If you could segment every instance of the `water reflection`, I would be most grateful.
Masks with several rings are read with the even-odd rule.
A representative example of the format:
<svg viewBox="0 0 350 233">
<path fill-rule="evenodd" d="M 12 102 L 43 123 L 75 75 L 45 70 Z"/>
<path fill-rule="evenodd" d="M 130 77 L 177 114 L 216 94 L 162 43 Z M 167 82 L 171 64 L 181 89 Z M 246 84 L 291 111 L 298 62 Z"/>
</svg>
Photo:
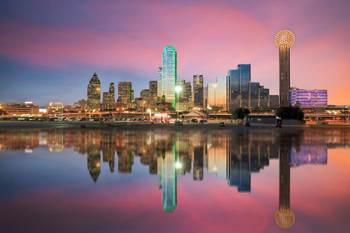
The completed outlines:
<svg viewBox="0 0 350 233">
<path fill-rule="evenodd" d="M 342 147 L 349 147 L 350 130 L 289 130 L 261 129 L 251 130 L 243 129 L 239 131 L 223 130 L 172 130 L 158 129 L 137 131 L 132 129 L 127 131 L 82 129 L 80 130 L 39 130 L 35 131 L 15 130 L 0 130 L 0 151 L 32 151 L 40 147 L 46 147 L 52 152 L 59 152 L 67 148 L 73 148 L 78 154 L 87 155 L 87 167 L 92 180 L 96 183 L 101 173 L 101 163 L 107 163 L 111 174 L 115 169 L 115 161 L 117 156 L 117 167 L 118 173 L 132 173 L 135 157 L 139 157 L 141 164 L 149 167 L 149 174 L 158 176 L 158 186 L 162 191 L 162 204 L 166 212 L 173 212 L 177 205 L 177 176 L 192 173 L 194 182 L 205 180 L 204 171 L 215 173 L 217 179 L 226 179 L 228 186 L 234 187 L 240 192 L 251 192 L 251 173 L 257 173 L 269 164 L 271 159 L 279 159 L 279 207 L 274 216 L 276 224 L 283 228 L 290 228 L 295 222 L 295 216 L 290 207 L 290 169 L 303 165 L 327 165 L 327 148 Z"/>
</svg>

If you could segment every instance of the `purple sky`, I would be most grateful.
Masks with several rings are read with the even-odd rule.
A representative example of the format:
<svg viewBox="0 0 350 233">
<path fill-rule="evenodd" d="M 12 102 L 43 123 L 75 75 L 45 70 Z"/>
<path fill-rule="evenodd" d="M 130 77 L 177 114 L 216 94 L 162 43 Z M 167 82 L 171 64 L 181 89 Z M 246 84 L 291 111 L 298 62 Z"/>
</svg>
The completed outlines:
<svg viewBox="0 0 350 233">
<path fill-rule="evenodd" d="M 178 79 L 192 80 L 193 74 L 204 74 L 205 83 L 215 81 L 216 76 L 226 75 L 228 69 L 232 69 L 241 63 L 250 63 L 252 67 L 252 81 L 256 81 L 269 88 L 272 94 L 278 94 L 278 50 L 273 43 L 274 35 L 280 30 L 286 28 L 291 29 L 296 35 L 296 42 L 291 50 L 291 86 L 308 89 L 328 89 L 329 104 L 350 104 L 350 23 L 350 1 L 324 1 L 316 0 L 294 1 L 155 1 L 91 1 L 35 0 L 29 1 L 1 0 L 0 5 L 0 102 L 33 100 L 37 105 L 45 105 L 52 101 L 60 101 L 66 104 L 71 104 L 81 98 L 86 98 L 87 83 L 96 71 L 102 83 L 102 91 L 107 91 L 109 82 L 132 81 L 136 97 L 141 90 L 148 88 L 148 81 L 157 79 L 157 68 L 161 63 L 161 55 L 164 45 L 173 43 L 178 53 Z"/>
</svg>

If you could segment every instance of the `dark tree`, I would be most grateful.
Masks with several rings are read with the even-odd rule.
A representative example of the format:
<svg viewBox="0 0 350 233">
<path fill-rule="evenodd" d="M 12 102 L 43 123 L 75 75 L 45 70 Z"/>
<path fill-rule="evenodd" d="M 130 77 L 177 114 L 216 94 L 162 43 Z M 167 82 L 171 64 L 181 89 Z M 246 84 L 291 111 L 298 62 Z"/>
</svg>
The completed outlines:
<svg viewBox="0 0 350 233">
<path fill-rule="evenodd" d="M 237 108 L 231 111 L 231 112 L 233 119 L 238 119 L 242 120 L 250 113 L 249 109 L 245 108 Z"/>
<path fill-rule="evenodd" d="M 304 118 L 304 112 L 298 107 L 279 107 L 276 112 L 276 116 L 281 118 L 282 119 L 291 119 L 298 120 L 302 121 Z"/>
</svg>

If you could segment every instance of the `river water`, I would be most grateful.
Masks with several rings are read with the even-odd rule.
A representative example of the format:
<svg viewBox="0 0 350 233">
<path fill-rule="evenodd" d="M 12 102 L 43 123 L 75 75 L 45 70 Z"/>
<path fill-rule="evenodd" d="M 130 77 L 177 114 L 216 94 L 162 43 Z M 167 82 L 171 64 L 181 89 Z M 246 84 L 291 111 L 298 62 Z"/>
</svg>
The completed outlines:
<svg viewBox="0 0 350 233">
<path fill-rule="evenodd" d="M 245 128 L 241 129 L 143 129 L 139 130 L 93 129 L 54 129 L 0 130 L 0 232 L 190 232 L 348 232 L 350 225 L 350 129 L 291 129 Z"/>
</svg>

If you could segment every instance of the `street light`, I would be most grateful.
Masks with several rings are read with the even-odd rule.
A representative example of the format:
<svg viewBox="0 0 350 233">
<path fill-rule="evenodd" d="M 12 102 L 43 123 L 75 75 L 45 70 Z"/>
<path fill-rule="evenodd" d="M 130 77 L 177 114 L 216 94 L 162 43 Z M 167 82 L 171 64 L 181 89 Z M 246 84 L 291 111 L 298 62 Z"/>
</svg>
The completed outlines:
<svg viewBox="0 0 350 233">
<path fill-rule="evenodd" d="M 149 118 L 151 121 L 151 113 L 152 115 L 151 109 L 147 109 L 147 112 L 149 112 Z"/>
<path fill-rule="evenodd" d="M 183 91 L 182 90 L 182 87 L 181 86 L 177 86 L 176 85 L 175 90 L 177 94 L 176 98 L 177 96 L 177 104 L 179 101 L 179 92 Z M 177 119 L 178 117 L 178 111 L 176 111 L 176 105 L 175 108 Z"/>
</svg>

